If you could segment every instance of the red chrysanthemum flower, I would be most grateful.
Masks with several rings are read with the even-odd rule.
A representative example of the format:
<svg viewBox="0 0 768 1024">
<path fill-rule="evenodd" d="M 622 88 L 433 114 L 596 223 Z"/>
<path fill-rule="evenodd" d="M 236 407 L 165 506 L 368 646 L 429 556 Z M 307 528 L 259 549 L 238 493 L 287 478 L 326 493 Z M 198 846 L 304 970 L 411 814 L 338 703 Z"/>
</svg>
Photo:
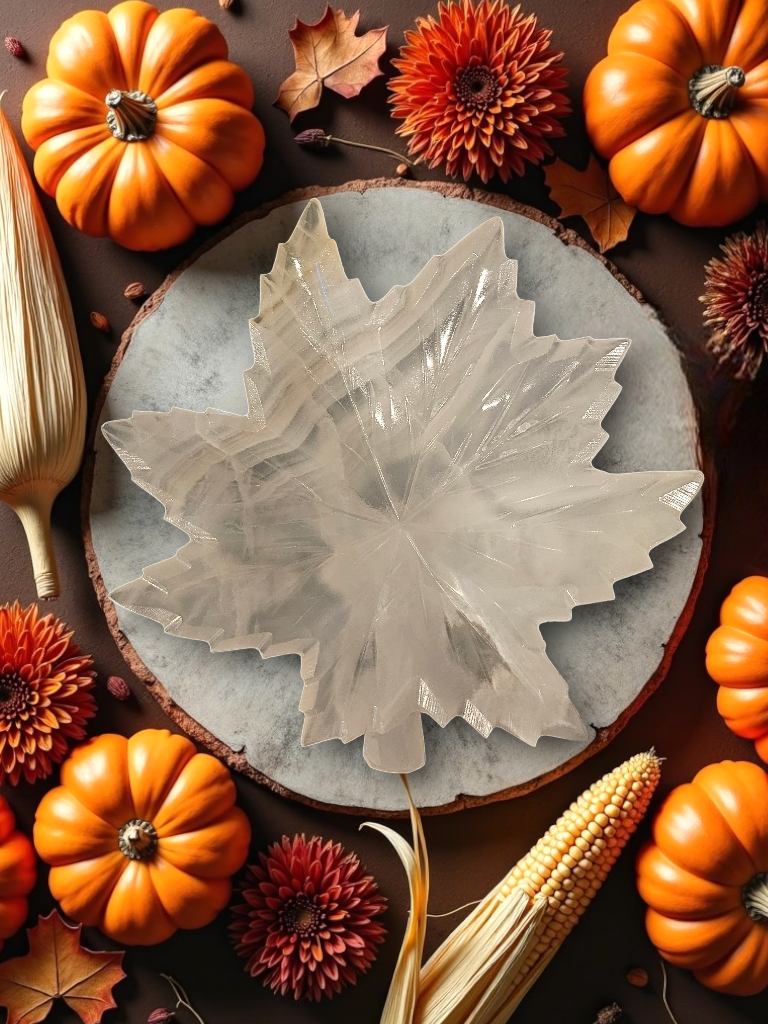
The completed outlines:
<svg viewBox="0 0 768 1024">
<path fill-rule="evenodd" d="M 386 930 L 374 919 L 384 912 L 387 903 L 355 854 L 346 852 L 342 846 L 315 836 L 308 841 L 303 834 L 284 838 L 260 855 L 260 864 L 248 866 L 248 874 L 239 891 L 245 903 L 233 907 L 234 919 L 231 928 L 238 953 L 247 959 L 246 969 L 253 977 L 264 976 L 264 984 L 282 995 L 292 992 L 295 999 L 321 1000 L 356 982 L 358 976 L 368 970 L 375 959 L 377 944 L 382 943 Z"/>
<path fill-rule="evenodd" d="M 475 171 L 485 183 L 497 173 L 505 183 L 512 174 L 522 175 L 526 161 L 536 163 L 552 152 L 548 140 L 565 134 L 559 120 L 571 110 L 565 93 L 567 69 L 560 64 L 564 54 L 550 47 L 551 31 L 537 27 L 537 17 L 521 15 L 519 7 L 510 8 L 504 0 L 456 0 L 439 4 L 437 20 L 431 16 L 417 18 L 416 31 L 406 31 L 406 43 L 393 63 L 400 73 L 390 81 L 392 116 L 404 120 L 396 132 L 408 139 L 409 151 L 433 167 L 443 163 L 449 176 L 462 175 L 466 181 Z"/>
<path fill-rule="evenodd" d="M 729 237 L 721 247 L 724 258 L 713 258 L 706 267 L 705 292 L 700 299 L 705 305 L 705 322 L 716 329 L 707 346 L 722 364 L 730 364 L 737 379 L 754 379 L 768 351 L 768 228 L 765 223 L 759 223 L 752 234 L 740 232 Z"/>
<path fill-rule="evenodd" d="M 72 643 L 73 634 L 64 623 L 50 614 L 41 618 L 36 604 L 23 609 L 17 603 L 0 606 L 0 777 L 14 785 L 23 777 L 30 782 L 50 775 L 54 765 L 63 761 L 72 740 L 81 740 L 85 735 L 85 723 L 97 712 L 92 692 L 95 674 L 91 671 L 92 660 Z"/>
</svg>

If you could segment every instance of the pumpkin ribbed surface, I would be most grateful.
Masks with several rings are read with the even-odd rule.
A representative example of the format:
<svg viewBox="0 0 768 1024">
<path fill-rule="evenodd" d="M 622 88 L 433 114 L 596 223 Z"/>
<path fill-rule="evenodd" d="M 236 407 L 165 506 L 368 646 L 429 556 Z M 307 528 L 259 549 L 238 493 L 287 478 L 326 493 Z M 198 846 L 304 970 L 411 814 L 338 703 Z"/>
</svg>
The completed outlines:
<svg viewBox="0 0 768 1024">
<path fill-rule="evenodd" d="M 738 582 L 722 605 L 719 627 L 711 635 L 706 648 L 706 665 L 708 673 L 720 686 L 717 699 L 718 710 L 726 723 L 735 734 L 754 741 L 757 752 L 764 761 L 768 761 L 768 577 L 752 576 Z"/>
<path fill-rule="evenodd" d="M 692 971 L 701 983 L 718 991 L 736 995 L 753 995 L 768 986 L 768 775 L 756 763 L 724 761 L 704 767 L 690 783 L 676 787 L 665 800 L 654 821 L 652 841 L 641 852 L 637 865 L 639 892 L 649 907 L 646 920 L 649 937 L 666 961 Z"/>
<path fill-rule="evenodd" d="M 88 235 L 108 236 L 129 249 L 152 250 L 176 245 L 189 237 L 197 226 L 218 223 L 231 209 L 235 192 L 252 183 L 262 165 L 264 142 L 263 127 L 251 111 L 254 99 L 253 86 L 243 69 L 228 60 L 228 44 L 215 24 L 190 9 L 178 8 L 161 12 L 142 0 L 127 0 L 108 11 L 83 10 L 65 22 L 51 39 L 46 69 L 49 76 L 29 89 L 23 104 L 22 131 L 36 152 L 34 167 L 39 185 L 55 199 L 65 220 Z"/>
<path fill-rule="evenodd" d="M 608 40 L 608 55 L 595 66 L 585 84 L 584 103 L 588 131 L 595 149 L 610 162 L 610 178 L 625 201 L 649 213 L 668 213 L 683 224 L 698 226 L 726 225 L 743 217 L 768 196 L 768 21 L 765 0 L 640 0 L 619 18 Z"/>
<path fill-rule="evenodd" d="M 235 788 L 228 769 L 211 755 L 197 753 L 192 741 L 164 730 L 147 729 L 128 738 L 110 733 L 98 736 L 74 751 L 61 768 L 61 785 L 44 795 L 35 817 L 34 840 L 38 853 L 51 867 L 48 884 L 66 915 L 83 924 L 97 926 L 118 943 L 148 945 L 163 941 L 179 928 L 192 929 L 207 925 L 227 904 L 231 891 L 230 877 L 245 863 L 251 830 L 245 814 L 235 804 Z"/>
<path fill-rule="evenodd" d="M 6 800 L 0 795 L 0 950 L 4 940 L 9 938 L 19 930 L 27 917 L 28 907 L 27 897 L 36 882 L 36 858 L 32 843 L 24 834 L 16 830 L 14 815 Z"/>
</svg>

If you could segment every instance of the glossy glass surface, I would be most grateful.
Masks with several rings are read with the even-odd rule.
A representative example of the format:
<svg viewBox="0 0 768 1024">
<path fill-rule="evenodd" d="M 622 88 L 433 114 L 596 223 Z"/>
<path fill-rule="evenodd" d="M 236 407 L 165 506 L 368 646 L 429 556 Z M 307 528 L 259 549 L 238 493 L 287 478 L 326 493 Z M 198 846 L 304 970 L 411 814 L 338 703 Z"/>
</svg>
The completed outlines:
<svg viewBox="0 0 768 1024">
<path fill-rule="evenodd" d="M 490 219 L 443 256 L 432 259 L 414 281 L 372 304 L 357 281 L 347 279 L 317 201 L 313 199 L 261 285 L 260 313 L 251 323 L 255 362 L 244 375 L 249 413 L 142 412 L 103 425 L 104 434 L 131 471 L 134 480 L 166 505 L 166 518 L 189 534 L 189 544 L 112 593 L 115 602 L 160 622 L 170 634 L 208 641 L 214 651 L 256 647 L 266 656 L 294 652 L 302 654 L 304 743 L 365 735 L 364 755 L 372 768 L 409 772 L 424 764 L 421 712 L 444 724 L 459 714 L 485 736 L 497 725 L 533 745 L 541 734 L 579 740 L 585 730 L 569 698 L 567 685 L 547 657 L 539 623 L 569 619 L 573 605 L 613 599 L 613 582 L 651 567 L 649 549 L 684 529 L 678 518 L 701 484 L 699 471 L 606 474 L 590 464 L 607 436 L 599 424 L 620 390 L 613 377 L 629 341 L 561 340 L 533 335 L 533 305 L 515 294 L 516 264 L 505 257 L 501 221 Z"/>
</svg>

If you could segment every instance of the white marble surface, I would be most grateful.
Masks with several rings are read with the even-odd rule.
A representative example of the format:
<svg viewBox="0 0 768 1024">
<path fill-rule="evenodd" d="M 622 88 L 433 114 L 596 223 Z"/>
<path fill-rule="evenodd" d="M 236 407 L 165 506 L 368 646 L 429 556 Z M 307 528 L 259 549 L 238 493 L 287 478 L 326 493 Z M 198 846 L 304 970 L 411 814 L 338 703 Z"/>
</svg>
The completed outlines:
<svg viewBox="0 0 768 1024">
<path fill-rule="evenodd" d="M 684 468 L 695 465 L 694 411 L 674 347 L 654 313 L 631 298 L 602 265 L 583 250 L 563 245 L 546 226 L 503 211 L 507 255 L 519 260 L 518 293 L 537 302 L 535 333 L 574 337 L 629 337 L 634 341 L 616 377 L 625 388 L 603 424 L 611 436 L 595 464 L 611 471 Z M 118 608 L 120 625 L 142 659 L 180 706 L 269 777 L 303 796 L 336 804 L 385 809 L 403 806 L 398 779 L 366 767 L 357 741 L 345 747 L 337 740 L 302 749 L 298 657 L 263 660 L 253 651 L 211 655 L 206 645 L 165 635 L 158 624 Z M 270 269 L 277 243 L 288 237 L 304 205 L 300 203 L 274 210 L 266 219 L 250 223 L 203 256 L 170 288 L 161 306 L 137 328 L 110 392 L 101 420 L 128 417 L 134 409 L 165 410 L 173 406 L 202 411 L 209 406 L 241 413 L 247 411 L 241 374 L 252 362 L 247 320 L 258 312 L 258 275 Z M 654 570 L 616 584 L 616 601 L 576 608 L 571 622 L 543 626 L 549 656 L 570 683 L 572 697 L 585 722 L 594 727 L 609 725 L 629 705 L 661 661 L 664 646 L 689 593 L 700 555 L 701 503 L 697 499 L 682 517 L 689 529 L 653 551 Z M 330 234 L 337 240 L 347 272 L 358 276 L 370 298 L 379 298 L 394 284 L 408 283 L 434 252 L 443 252 L 497 210 L 421 190 L 377 189 L 363 193 L 342 193 L 321 199 Z M 442 730 L 425 716 L 427 766 L 410 776 L 420 805 L 443 805 L 461 794 L 484 795 L 534 779 L 572 757 L 579 745 L 543 738 L 534 749 L 498 729 L 486 740 L 459 719 Z M 162 507 L 137 486 L 99 433 L 91 515 L 94 546 L 108 590 L 137 576 L 146 565 L 171 555 L 187 538 L 162 518 Z"/>
</svg>

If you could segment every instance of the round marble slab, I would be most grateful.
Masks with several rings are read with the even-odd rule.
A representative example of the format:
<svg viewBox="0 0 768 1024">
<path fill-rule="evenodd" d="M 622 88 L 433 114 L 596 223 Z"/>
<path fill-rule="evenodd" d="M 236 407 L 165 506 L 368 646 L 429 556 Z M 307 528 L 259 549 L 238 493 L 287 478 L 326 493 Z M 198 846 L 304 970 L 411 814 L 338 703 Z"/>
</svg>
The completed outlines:
<svg viewBox="0 0 768 1024">
<path fill-rule="evenodd" d="M 630 338 L 633 343 L 616 377 L 624 389 L 603 424 L 611 436 L 594 464 L 612 472 L 690 468 L 699 462 L 696 412 L 676 348 L 657 315 L 613 268 L 557 222 L 502 198 L 456 186 L 386 181 L 352 183 L 334 191 L 315 189 L 292 194 L 247 218 L 181 268 L 148 302 L 126 334 L 104 388 L 94 427 L 86 483 L 85 535 L 92 576 L 113 633 L 131 666 L 177 723 L 234 767 L 283 793 L 313 804 L 361 812 L 398 813 L 405 805 L 399 778 L 370 769 L 363 760 L 360 739 L 345 746 L 337 739 L 302 749 L 299 657 L 262 658 L 254 651 L 212 654 L 206 644 L 168 636 L 157 623 L 111 604 L 109 590 L 140 575 L 143 567 L 172 555 L 187 537 L 162 519 L 162 506 L 133 482 L 100 433 L 101 422 L 130 416 L 134 410 L 168 410 L 172 405 L 203 412 L 208 406 L 243 414 L 247 408 L 241 373 L 253 363 L 247 321 L 258 312 L 259 275 L 271 269 L 277 244 L 288 238 L 309 196 L 317 195 L 349 276 L 358 276 L 371 300 L 412 279 L 433 254 L 444 252 L 485 219 L 497 214 L 503 219 L 507 255 L 519 261 L 518 294 L 536 301 L 535 332 L 563 337 Z M 708 548 L 711 477 L 707 489 L 682 515 L 687 530 L 652 551 L 653 570 L 617 583 L 615 601 L 575 608 L 571 622 L 543 626 L 549 656 L 569 683 L 572 698 L 591 734 L 581 745 L 544 737 L 534 749 L 497 728 L 486 740 L 459 718 L 443 729 L 424 715 L 427 765 L 409 777 L 416 800 L 425 809 L 444 811 L 526 792 L 564 772 L 609 741 L 660 682 L 692 609 Z"/>
</svg>

